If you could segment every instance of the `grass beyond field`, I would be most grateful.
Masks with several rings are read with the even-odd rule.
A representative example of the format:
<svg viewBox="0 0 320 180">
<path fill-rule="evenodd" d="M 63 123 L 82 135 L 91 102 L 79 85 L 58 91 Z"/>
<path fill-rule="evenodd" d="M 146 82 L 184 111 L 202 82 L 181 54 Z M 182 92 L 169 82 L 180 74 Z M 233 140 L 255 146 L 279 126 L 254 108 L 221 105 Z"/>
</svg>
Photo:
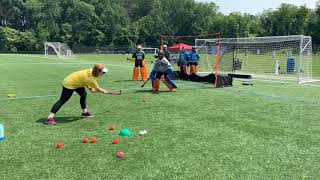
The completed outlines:
<svg viewBox="0 0 320 180">
<path fill-rule="evenodd" d="M 147 178 L 164 179 L 172 178 L 189 179 L 318 179 L 320 175 L 320 123 L 319 119 L 320 105 L 319 86 L 305 86 L 292 83 L 281 83 L 253 80 L 253 86 L 242 86 L 240 80 L 236 80 L 233 87 L 215 89 L 211 86 L 192 82 L 176 81 L 178 88 L 177 93 L 171 93 L 161 84 L 162 93 L 152 95 L 150 81 L 145 87 L 141 88 L 142 81 L 135 82 L 130 81 L 133 64 L 125 60 L 126 56 L 120 55 L 78 55 L 72 60 L 59 60 L 53 57 L 46 58 L 42 56 L 20 55 L 0 55 L 0 123 L 4 124 L 6 139 L 0 143 L 0 179 L 143 179 Z M 92 67 L 95 62 L 105 63 L 111 72 L 99 81 L 100 86 L 113 90 L 122 90 L 122 95 L 88 94 L 88 109 L 96 116 L 89 120 L 80 119 L 79 95 L 74 95 L 56 115 L 58 126 L 48 126 L 43 124 L 53 104 L 59 98 L 62 78 L 75 71 Z M 131 138 L 120 138 L 119 145 L 112 145 L 112 139 L 118 136 L 120 128 L 129 128 L 134 132 Z M 313 71 L 314 75 L 320 75 L 320 56 L 315 56 Z M 85 137 L 98 139 L 95 144 L 85 144 L 81 142 Z M 115 156 L 118 150 L 124 151 L 124 158 L 120 159 Z M 12 92 L 17 93 L 16 99 L 8 99 L 6 95 Z M 143 137 L 138 136 L 137 132 L 144 129 L 149 133 Z M 112 125 L 117 126 L 113 133 L 107 129 Z M 61 149 L 56 148 L 56 143 L 64 143 Z M 149 62 L 148 69 L 152 68 Z"/>
<path fill-rule="evenodd" d="M 315 55 L 313 55 L 313 64 L 312 68 L 313 68 L 312 74 L 315 79 L 320 79 L 320 53 L 319 53 Z"/>
<path fill-rule="evenodd" d="M 292 56 L 295 61 L 293 67 L 295 72 L 287 73 L 287 66 L 288 56 L 277 56 L 273 59 L 271 53 L 261 54 L 260 55 L 254 54 L 250 54 L 238 53 L 236 57 L 241 63 L 241 69 L 236 69 L 236 73 L 248 73 L 248 72 L 252 73 L 261 74 L 265 73 L 272 74 L 275 72 L 275 60 L 279 60 L 279 64 L 280 68 L 279 70 L 279 74 L 284 76 L 288 76 L 292 78 L 296 78 L 298 76 L 297 71 L 298 73 L 299 61 L 298 63 L 299 55 Z M 304 56 L 301 65 L 302 70 L 305 70 L 301 74 L 302 77 L 309 77 L 309 69 L 312 73 L 313 78 L 318 79 L 320 78 L 320 54 L 313 54 L 311 60 L 310 56 Z M 232 60 L 234 55 L 233 52 L 228 52 L 230 53 L 223 54 L 219 64 L 219 70 L 223 72 L 232 72 L 232 64 L 233 64 Z M 200 71 L 208 71 L 208 67 L 209 61 L 214 68 L 215 64 L 215 56 L 202 54 L 199 62 L 200 67 L 199 68 Z M 312 67 L 310 69 L 309 63 L 312 59 Z"/>
</svg>

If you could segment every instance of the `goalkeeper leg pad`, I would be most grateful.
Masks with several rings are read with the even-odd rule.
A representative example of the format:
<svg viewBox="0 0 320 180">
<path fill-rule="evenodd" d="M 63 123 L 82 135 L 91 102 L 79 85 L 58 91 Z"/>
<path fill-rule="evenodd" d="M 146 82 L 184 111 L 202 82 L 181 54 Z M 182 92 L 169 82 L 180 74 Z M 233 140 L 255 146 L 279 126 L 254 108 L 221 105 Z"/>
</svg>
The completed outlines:
<svg viewBox="0 0 320 180">
<path fill-rule="evenodd" d="M 195 72 L 196 70 L 195 65 L 190 65 L 190 75 L 192 75 L 192 74 L 197 72 Z"/>
<path fill-rule="evenodd" d="M 167 86 L 170 91 L 170 92 L 174 92 L 177 90 L 171 86 L 166 80 L 162 80 L 163 83 Z"/>
<path fill-rule="evenodd" d="M 139 68 L 135 66 L 133 70 L 132 79 L 133 80 L 138 80 L 139 72 Z"/>
<path fill-rule="evenodd" d="M 165 81 L 173 88 L 176 89 L 177 87 L 170 77 L 166 76 L 168 77 L 165 77 Z"/>
<path fill-rule="evenodd" d="M 154 70 L 152 70 L 149 76 L 151 81 L 154 81 L 156 78 L 156 71 Z"/>
<path fill-rule="evenodd" d="M 184 64 L 182 66 L 182 71 L 184 74 L 188 74 L 187 71 L 187 66 L 188 65 Z"/>
<path fill-rule="evenodd" d="M 153 81 L 153 89 L 156 93 L 157 92 L 160 90 L 160 81 L 161 80 L 157 79 Z"/>
<path fill-rule="evenodd" d="M 144 66 L 140 67 L 140 71 L 141 75 L 143 81 L 146 81 L 148 78 L 148 74 L 146 66 L 144 62 L 143 61 L 143 65 Z"/>
</svg>

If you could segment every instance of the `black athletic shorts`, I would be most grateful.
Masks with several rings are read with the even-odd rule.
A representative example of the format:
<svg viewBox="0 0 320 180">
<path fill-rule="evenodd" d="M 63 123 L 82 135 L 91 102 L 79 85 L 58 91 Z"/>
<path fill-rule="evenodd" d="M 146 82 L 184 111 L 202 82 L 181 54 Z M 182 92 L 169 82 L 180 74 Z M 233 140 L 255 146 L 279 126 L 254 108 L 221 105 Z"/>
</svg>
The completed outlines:
<svg viewBox="0 0 320 180">
<path fill-rule="evenodd" d="M 135 67 L 143 67 L 143 60 L 135 60 Z"/>
<path fill-rule="evenodd" d="M 198 62 L 189 62 L 190 65 L 194 65 L 197 66 L 198 64 Z"/>
<path fill-rule="evenodd" d="M 159 72 L 159 70 L 156 74 L 156 78 L 161 79 L 161 78 L 164 74 L 166 77 L 166 73 L 164 72 Z"/>
</svg>

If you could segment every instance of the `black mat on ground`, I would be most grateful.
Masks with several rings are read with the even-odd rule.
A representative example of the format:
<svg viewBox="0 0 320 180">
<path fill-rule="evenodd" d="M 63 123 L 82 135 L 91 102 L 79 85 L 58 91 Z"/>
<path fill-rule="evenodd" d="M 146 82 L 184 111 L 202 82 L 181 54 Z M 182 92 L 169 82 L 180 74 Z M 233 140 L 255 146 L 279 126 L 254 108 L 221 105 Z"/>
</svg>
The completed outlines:
<svg viewBox="0 0 320 180">
<path fill-rule="evenodd" d="M 178 71 L 174 71 L 173 76 L 174 79 L 178 79 L 183 80 L 197 82 L 214 83 L 215 83 L 215 78 L 216 80 L 215 74 L 209 74 L 205 76 L 200 76 L 196 74 L 189 75 L 187 74 L 181 73 Z M 217 87 L 232 86 L 233 78 L 232 76 L 228 74 L 229 75 L 221 75 L 223 74 L 219 75 L 218 74 Z"/>
<path fill-rule="evenodd" d="M 246 79 L 250 79 L 253 77 L 251 75 L 241 74 L 227 74 L 234 78 L 239 78 Z"/>
</svg>

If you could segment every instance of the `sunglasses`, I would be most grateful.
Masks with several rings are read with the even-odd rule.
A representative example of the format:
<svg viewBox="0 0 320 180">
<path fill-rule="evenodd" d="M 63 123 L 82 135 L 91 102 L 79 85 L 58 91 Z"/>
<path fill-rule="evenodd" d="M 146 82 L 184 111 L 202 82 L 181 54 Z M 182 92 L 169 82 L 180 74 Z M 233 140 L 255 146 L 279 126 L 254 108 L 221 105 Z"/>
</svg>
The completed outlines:
<svg viewBox="0 0 320 180">
<path fill-rule="evenodd" d="M 104 74 L 107 72 L 103 72 L 103 69 L 100 69 L 99 72 L 102 72 Z"/>
</svg>

